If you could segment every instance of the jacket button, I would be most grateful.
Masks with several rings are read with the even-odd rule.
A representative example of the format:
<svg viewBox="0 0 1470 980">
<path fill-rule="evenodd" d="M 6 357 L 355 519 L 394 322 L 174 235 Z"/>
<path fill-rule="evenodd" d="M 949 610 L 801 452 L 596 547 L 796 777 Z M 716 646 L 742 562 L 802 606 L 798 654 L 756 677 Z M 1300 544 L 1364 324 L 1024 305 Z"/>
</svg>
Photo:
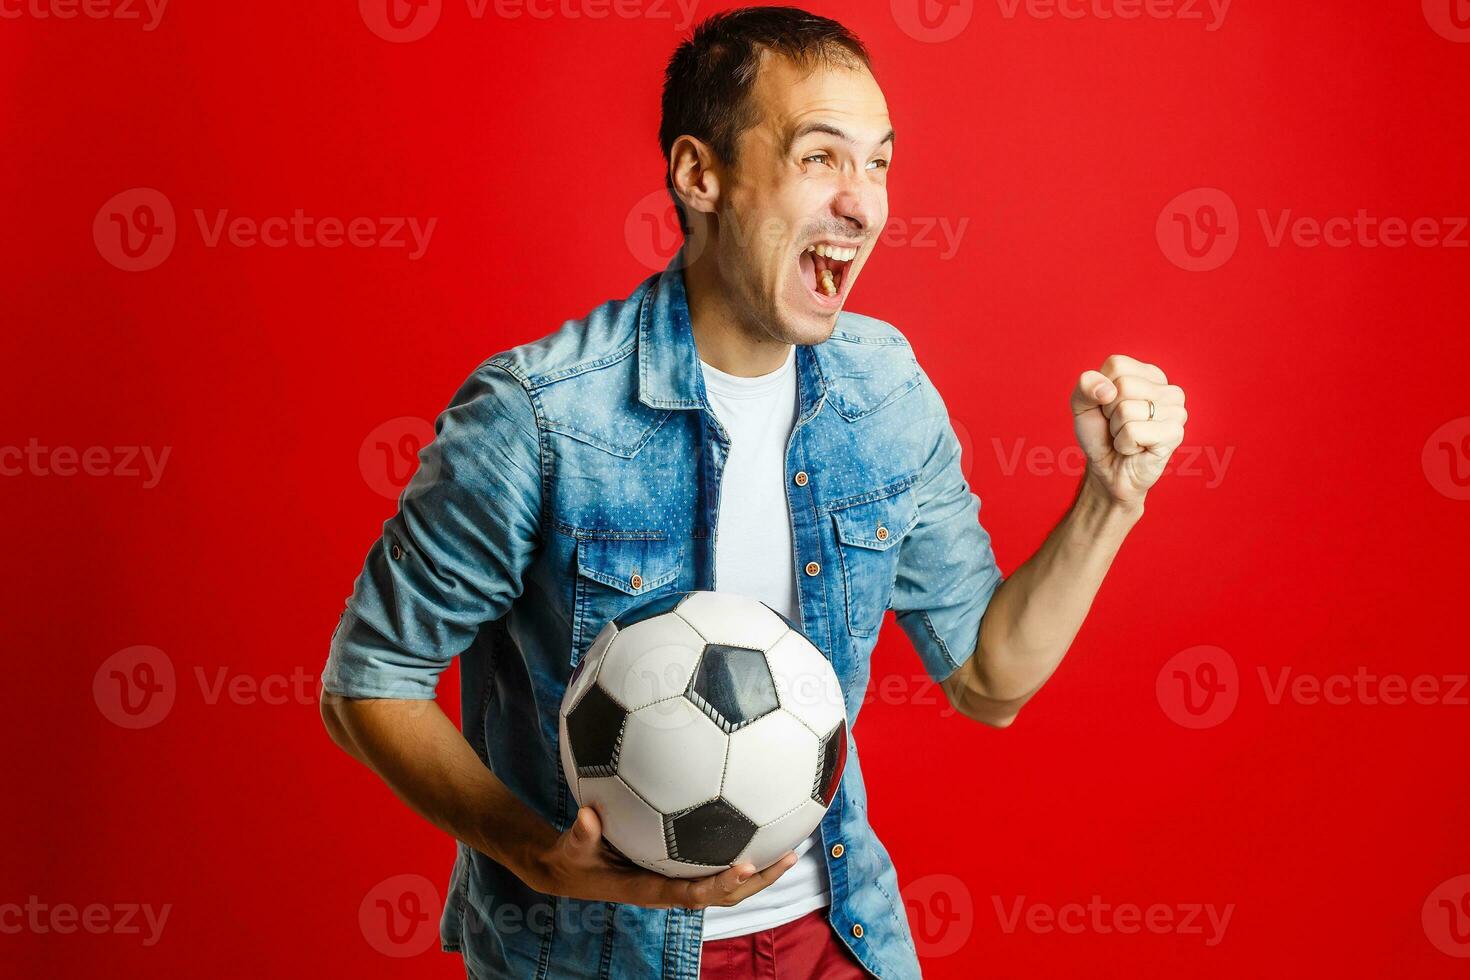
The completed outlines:
<svg viewBox="0 0 1470 980">
<path fill-rule="evenodd" d="M 399 544 L 396 543 L 391 546 L 390 554 L 392 559 L 396 561 L 402 559 L 403 555 L 403 550 Z"/>
<path fill-rule="evenodd" d="M 835 843 L 830 850 L 831 856 L 835 859 L 841 858 L 845 852 L 845 848 L 843 844 L 839 843 Z"/>
<path fill-rule="evenodd" d="M 636 591 L 642 588 L 643 584 L 643 580 L 640 574 L 634 572 L 631 576 L 629 582 L 631 588 Z"/>
<path fill-rule="evenodd" d="M 809 576 L 815 576 L 820 573 L 821 567 L 816 561 L 809 561 L 805 567 L 805 573 Z"/>
<path fill-rule="evenodd" d="M 809 479 L 808 474 L 804 471 L 798 471 L 794 477 L 794 483 L 799 487 L 803 487 L 807 485 Z"/>
<path fill-rule="evenodd" d="M 854 937 L 860 939 L 864 936 L 864 927 L 859 923 L 855 923 L 852 927 L 851 932 Z"/>
<path fill-rule="evenodd" d="M 879 541 L 886 541 L 889 536 L 889 532 L 887 528 L 880 524 L 876 530 L 876 536 Z"/>
</svg>

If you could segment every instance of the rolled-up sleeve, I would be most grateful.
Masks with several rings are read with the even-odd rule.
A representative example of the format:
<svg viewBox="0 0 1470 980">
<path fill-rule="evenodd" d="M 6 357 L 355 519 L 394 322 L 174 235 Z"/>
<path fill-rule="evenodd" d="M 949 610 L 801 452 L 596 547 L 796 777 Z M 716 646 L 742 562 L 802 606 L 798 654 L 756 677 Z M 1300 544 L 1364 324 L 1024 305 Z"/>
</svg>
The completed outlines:
<svg viewBox="0 0 1470 980">
<path fill-rule="evenodd" d="M 372 546 L 334 635 L 322 681 L 327 692 L 353 698 L 431 698 L 443 668 L 471 643 L 480 626 L 503 615 L 522 590 L 522 576 L 536 548 L 539 534 L 542 484 L 537 420 L 529 393 L 508 370 L 489 361 L 471 375 L 435 423 L 435 439 L 419 453 L 419 469 L 400 497 L 398 512 L 384 524 L 382 535 Z"/>
<path fill-rule="evenodd" d="M 915 394 L 921 397 L 915 429 L 920 433 L 924 462 L 915 488 L 918 520 L 902 543 L 891 606 L 930 676 L 940 682 L 973 655 L 982 618 L 1003 578 L 996 562 L 989 536 L 978 520 L 980 501 L 971 491 L 962 471 L 960 444 L 940 395 L 926 376 Z"/>
</svg>

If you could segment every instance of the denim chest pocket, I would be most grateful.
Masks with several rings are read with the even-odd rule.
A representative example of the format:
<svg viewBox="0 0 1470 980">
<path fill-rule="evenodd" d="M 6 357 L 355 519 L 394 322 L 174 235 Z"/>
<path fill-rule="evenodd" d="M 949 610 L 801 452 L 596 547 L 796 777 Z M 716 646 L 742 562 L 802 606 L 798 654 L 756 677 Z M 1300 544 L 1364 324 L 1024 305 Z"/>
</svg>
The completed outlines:
<svg viewBox="0 0 1470 980">
<path fill-rule="evenodd" d="M 598 632 L 610 621 L 658 591 L 671 591 L 676 588 L 683 561 L 683 547 L 660 532 L 640 531 L 625 532 L 596 531 L 579 533 L 576 545 L 576 567 L 571 664 L 575 667 Z"/>
<path fill-rule="evenodd" d="M 854 503 L 833 505 L 832 513 L 842 571 L 849 633 L 866 638 L 877 633 L 889 603 L 896 574 L 901 542 L 918 520 L 917 506 L 907 480 L 895 490 L 876 491 L 884 495 L 871 500 L 867 494 Z"/>
</svg>

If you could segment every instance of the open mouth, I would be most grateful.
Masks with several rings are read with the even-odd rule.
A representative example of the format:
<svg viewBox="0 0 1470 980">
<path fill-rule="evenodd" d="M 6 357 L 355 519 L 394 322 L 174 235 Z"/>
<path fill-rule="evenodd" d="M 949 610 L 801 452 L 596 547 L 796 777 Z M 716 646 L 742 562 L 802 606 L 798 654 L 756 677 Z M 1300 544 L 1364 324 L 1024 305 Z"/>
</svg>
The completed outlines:
<svg viewBox="0 0 1470 980">
<path fill-rule="evenodd" d="M 845 292 L 846 279 L 849 268 L 859 251 L 857 247 L 824 242 L 807 245 L 798 258 L 802 279 L 809 290 L 824 305 L 834 305 Z"/>
</svg>

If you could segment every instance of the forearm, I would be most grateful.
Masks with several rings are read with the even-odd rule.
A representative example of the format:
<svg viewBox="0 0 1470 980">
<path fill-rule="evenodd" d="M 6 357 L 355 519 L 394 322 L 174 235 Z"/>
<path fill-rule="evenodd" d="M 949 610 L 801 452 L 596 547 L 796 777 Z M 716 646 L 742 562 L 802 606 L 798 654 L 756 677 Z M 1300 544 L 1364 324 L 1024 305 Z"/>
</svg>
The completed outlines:
<svg viewBox="0 0 1470 980">
<path fill-rule="evenodd" d="M 523 804 L 483 763 L 455 725 L 432 700 L 351 699 L 323 693 L 321 705 L 323 720 L 335 743 L 376 773 L 410 808 L 441 829 L 524 877 L 532 871 L 532 855 L 544 852 L 558 836 L 549 825 Z"/>
<path fill-rule="evenodd" d="M 1121 544 L 1142 513 L 1142 504 L 1120 505 L 1085 478 L 1073 506 L 1035 554 L 1000 586 L 985 612 L 975 653 L 964 667 L 964 687 L 971 697 L 1011 705 L 1016 709 L 1051 676 L 1069 649 Z"/>
</svg>

